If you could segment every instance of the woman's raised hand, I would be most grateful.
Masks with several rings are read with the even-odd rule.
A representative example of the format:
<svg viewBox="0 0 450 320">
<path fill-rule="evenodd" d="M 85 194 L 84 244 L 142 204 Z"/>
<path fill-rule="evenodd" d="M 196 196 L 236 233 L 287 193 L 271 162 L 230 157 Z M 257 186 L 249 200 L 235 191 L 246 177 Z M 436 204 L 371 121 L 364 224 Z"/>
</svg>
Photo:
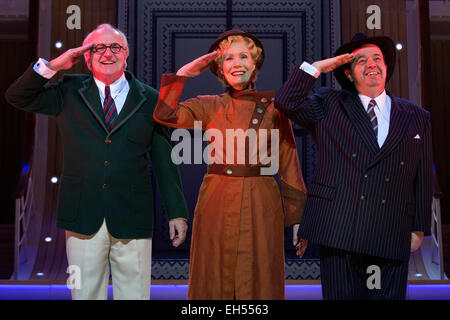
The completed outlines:
<svg viewBox="0 0 450 320">
<path fill-rule="evenodd" d="M 210 67 L 210 63 L 216 59 L 219 55 L 219 51 L 214 51 L 214 52 L 204 55 L 200 57 L 185 65 L 177 71 L 176 75 L 181 76 L 189 77 L 193 77 L 197 76 Z"/>
</svg>

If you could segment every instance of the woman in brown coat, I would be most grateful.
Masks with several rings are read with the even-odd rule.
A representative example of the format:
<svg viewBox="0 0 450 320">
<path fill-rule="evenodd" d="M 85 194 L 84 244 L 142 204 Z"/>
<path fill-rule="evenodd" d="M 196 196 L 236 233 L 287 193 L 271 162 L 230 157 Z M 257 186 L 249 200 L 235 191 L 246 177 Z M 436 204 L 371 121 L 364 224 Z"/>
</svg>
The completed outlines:
<svg viewBox="0 0 450 320">
<path fill-rule="evenodd" d="M 303 210 L 306 194 L 292 128 L 289 120 L 277 112 L 273 104 L 273 92 L 256 92 L 253 82 L 264 60 L 264 48 L 257 37 L 239 30 L 231 30 L 222 34 L 213 44 L 207 54 L 182 67 L 176 74 L 163 74 L 159 99 L 154 115 L 156 121 L 171 127 L 191 129 L 200 126 L 209 133 L 209 152 L 208 171 L 203 180 L 195 209 L 191 242 L 188 299 L 285 299 L 284 246 L 284 227 L 299 223 Z M 197 76 L 209 67 L 227 87 L 227 92 L 219 95 L 205 95 L 179 102 L 178 101 L 187 78 Z M 273 175 L 278 173 L 281 186 L 281 193 Z M 307 244 L 303 242 L 298 251 L 304 252 Z M 244 132 L 243 145 L 235 141 L 242 137 Z M 276 168 L 272 173 L 269 167 Z"/>
</svg>

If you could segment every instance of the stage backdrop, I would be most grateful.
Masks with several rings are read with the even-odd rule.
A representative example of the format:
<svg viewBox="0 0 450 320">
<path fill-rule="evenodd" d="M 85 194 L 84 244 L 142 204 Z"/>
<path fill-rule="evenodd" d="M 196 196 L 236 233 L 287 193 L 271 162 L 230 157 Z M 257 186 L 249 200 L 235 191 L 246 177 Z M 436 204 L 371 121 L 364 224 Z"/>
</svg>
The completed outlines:
<svg viewBox="0 0 450 320">
<path fill-rule="evenodd" d="M 331 0 L 289 1 L 204 1 L 200 0 L 180 1 L 124 0 L 118 2 L 118 27 L 127 33 L 131 53 L 128 62 L 128 69 L 136 75 L 139 80 L 159 89 L 162 74 L 176 72 L 180 67 L 198 57 L 207 53 L 209 47 L 219 34 L 229 29 L 242 29 L 255 35 L 262 40 L 266 55 L 264 64 L 256 82 L 257 89 L 261 91 L 278 90 L 295 66 L 304 61 L 312 62 L 332 55 L 340 41 L 340 1 Z M 153 257 L 176 258 L 189 258 L 190 232 L 188 239 L 181 249 L 173 249 L 168 238 L 167 223 L 160 200 L 156 194 L 156 229 L 153 240 Z M 199 189 L 207 165 L 184 164 L 180 166 L 185 194 L 192 218 Z M 296 140 L 306 185 L 311 181 L 315 165 L 316 153 L 312 138 L 299 127 L 295 127 Z M 185 99 L 202 94 L 216 94 L 224 92 L 224 88 L 212 73 L 208 71 L 188 81 L 181 99 Z M 292 249 L 291 229 L 287 229 L 286 236 L 287 257 L 296 257 Z M 334 86 L 331 76 L 322 78 L 320 85 Z M 317 251 L 314 247 L 310 247 L 305 257 L 317 257 Z"/>
</svg>

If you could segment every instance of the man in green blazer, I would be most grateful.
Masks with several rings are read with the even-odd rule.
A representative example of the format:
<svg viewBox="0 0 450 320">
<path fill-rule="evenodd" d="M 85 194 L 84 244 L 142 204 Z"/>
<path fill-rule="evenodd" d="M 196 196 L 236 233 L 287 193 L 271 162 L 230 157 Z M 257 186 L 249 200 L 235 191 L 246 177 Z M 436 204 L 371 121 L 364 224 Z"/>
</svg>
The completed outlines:
<svg viewBox="0 0 450 320">
<path fill-rule="evenodd" d="M 153 233 L 153 194 L 148 167 L 150 161 L 158 183 L 169 221 L 169 231 L 173 246 L 177 247 L 185 240 L 187 228 L 187 206 L 184 198 L 178 169 L 171 161 L 171 147 L 166 128 L 153 121 L 153 112 L 158 99 L 158 91 L 140 82 L 130 73 L 125 71 L 129 45 L 124 34 L 110 25 L 105 24 L 99 26 L 86 37 L 82 47 L 69 50 L 50 62 L 40 59 L 12 84 L 6 93 L 7 100 L 16 107 L 26 111 L 49 115 L 56 119 L 62 139 L 63 151 L 63 166 L 58 198 L 57 217 L 57 226 L 66 230 L 66 246 L 69 265 L 79 268 L 81 285 L 72 289 L 72 299 L 106 299 L 110 270 L 112 276 L 115 299 L 150 299 L 151 241 Z M 92 75 L 66 75 L 57 84 L 47 84 L 48 80 L 59 71 L 68 70 L 83 56 Z"/>
</svg>

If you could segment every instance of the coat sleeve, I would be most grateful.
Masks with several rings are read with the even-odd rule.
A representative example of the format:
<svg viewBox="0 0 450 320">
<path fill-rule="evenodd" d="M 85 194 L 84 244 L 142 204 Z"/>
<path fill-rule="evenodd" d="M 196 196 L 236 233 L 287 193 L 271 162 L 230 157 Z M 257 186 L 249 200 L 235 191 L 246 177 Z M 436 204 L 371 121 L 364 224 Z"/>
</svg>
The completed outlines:
<svg viewBox="0 0 450 320">
<path fill-rule="evenodd" d="M 279 169 L 278 174 L 280 179 L 282 200 L 285 213 L 285 226 L 290 226 L 300 222 L 306 200 L 306 189 L 303 178 L 293 131 L 290 120 L 281 113 L 279 119 L 278 117 L 280 132 L 279 161 Z"/>
<path fill-rule="evenodd" d="M 433 167 L 432 134 L 431 122 L 429 113 L 426 113 L 424 125 L 425 129 L 423 145 L 423 149 L 414 185 L 416 204 L 416 212 L 412 231 L 423 231 L 427 234 L 429 234 L 430 230 L 432 203 L 432 196 L 433 172 L 432 165 Z"/>
<path fill-rule="evenodd" d="M 183 218 L 188 219 L 188 210 L 186 201 L 184 195 L 179 170 L 177 166 L 172 162 L 171 155 L 172 147 L 169 138 L 169 134 L 167 128 L 162 125 L 155 123 L 152 141 L 152 148 L 150 153 L 152 166 L 158 186 L 159 191 L 162 198 L 166 214 L 169 220 L 176 218 Z"/>
<path fill-rule="evenodd" d="M 5 97 L 8 102 L 15 107 L 25 111 L 39 113 L 52 116 L 56 116 L 61 112 L 63 101 L 63 82 L 62 80 L 55 84 L 47 84 L 48 80 L 34 71 L 32 66 L 30 66 L 21 77 L 16 80 L 8 89 L 5 94 Z"/>
<path fill-rule="evenodd" d="M 288 117 L 311 133 L 314 129 L 317 122 L 325 117 L 327 110 L 327 105 L 324 97 L 329 89 L 323 88 L 316 94 L 309 96 L 308 95 L 314 85 L 316 78 L 303 71 L 296 67 L 288 79 L 278 91 L 275 96 L 275 107 Z"/>
<path fill-rule="evenodd" d="M 205 105 L 208 105 L 208 96 L 202 96 L 189 99 L 179 103 L 178 101 L 188 77 L 184 77 L 173 74 L 163 74 L 162 79 L 160 93 L 157 105 L 154 112 L 154 120 L 169 127 L 190 129 L 194 128 L 194 121 L 202 121 L 202 127 L 204 130 L 207 122 L 207 114 Z"/>
</svg>

